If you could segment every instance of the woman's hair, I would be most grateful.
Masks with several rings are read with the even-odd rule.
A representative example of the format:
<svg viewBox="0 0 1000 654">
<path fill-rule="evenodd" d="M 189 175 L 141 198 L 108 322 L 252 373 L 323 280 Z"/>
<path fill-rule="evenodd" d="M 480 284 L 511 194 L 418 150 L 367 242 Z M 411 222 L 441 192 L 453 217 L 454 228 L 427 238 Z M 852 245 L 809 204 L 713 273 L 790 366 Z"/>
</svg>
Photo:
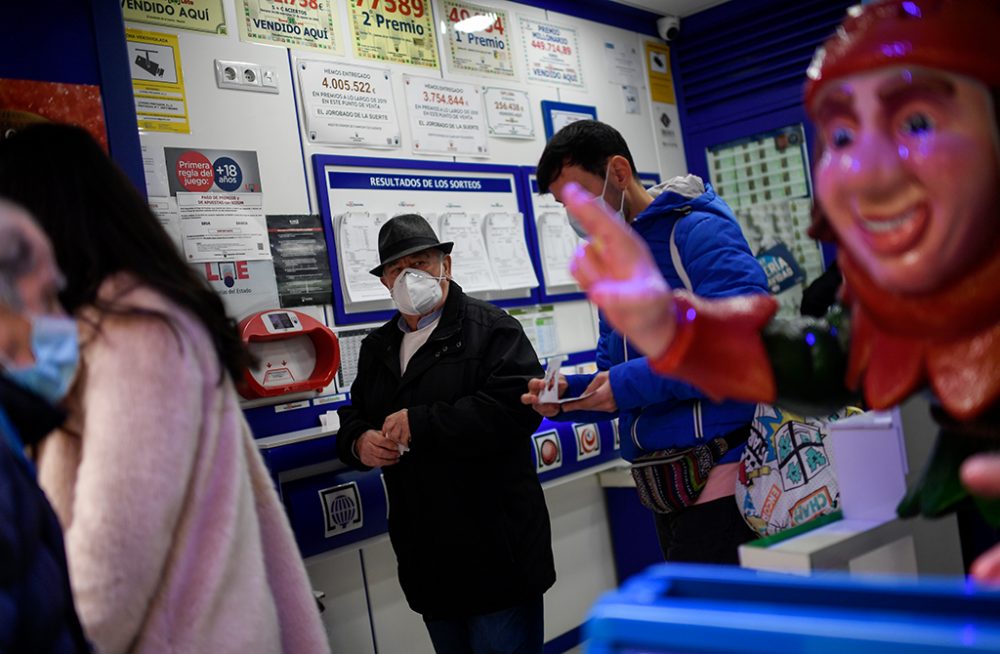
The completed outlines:
<svg viewBox="0 0 1000 654">
<path fill-rule="evenodd" d="M 150 314 L 99 299 L 98 291 L 102 283 L 115 273 L 128 273 L 143 284 L 163 294 L 201 321 L 211 336 L 222 367 L 237 382 L 250 359 L 232 320 L 226 316 L 221 299 L 182 257 L 144 199 L 86 130 L 65 124 L 46 123 L 29 126 L 0 143 L 0 196 L 23 206 L 34 216 L 51 241 L 58 264 L 67 280 L 60 298 L 66 310 L 74 314 L 86 306 L 113 313 Z M 169 316 L 155 311 L 155 315 L 170 324 Z"/>
</svg>

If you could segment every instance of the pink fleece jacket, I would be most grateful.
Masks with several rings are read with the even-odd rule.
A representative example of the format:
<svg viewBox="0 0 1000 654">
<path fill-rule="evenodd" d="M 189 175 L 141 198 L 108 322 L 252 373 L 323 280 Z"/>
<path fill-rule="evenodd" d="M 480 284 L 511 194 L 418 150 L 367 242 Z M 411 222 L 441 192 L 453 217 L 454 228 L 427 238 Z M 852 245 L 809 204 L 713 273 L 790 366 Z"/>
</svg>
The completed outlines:
<svg viewBox="0 0 1000 654">
<path fill-rule="evenodd" d="M 82 368 L 69 400 L 71 416 L 65 427 L 48 438 L 39 458 L 39 479 L 62 522 L 75 601 L 86 632 L 102 654 L 129 652 L 166 654 L 327 653 L 329 646 L 289 524 L 243 416 L 229 376 L 220 384 L 220 365 L 208 333 L 196 319 L 159 294 L 119 276 L 104 283 L 100 295 L 122 304 L 164 312 L 172 318 L 171 325 L 153 317 L 90 313 L 84 317 L 99 324 L 98 330 L 81 321 Z"/>
</svg>

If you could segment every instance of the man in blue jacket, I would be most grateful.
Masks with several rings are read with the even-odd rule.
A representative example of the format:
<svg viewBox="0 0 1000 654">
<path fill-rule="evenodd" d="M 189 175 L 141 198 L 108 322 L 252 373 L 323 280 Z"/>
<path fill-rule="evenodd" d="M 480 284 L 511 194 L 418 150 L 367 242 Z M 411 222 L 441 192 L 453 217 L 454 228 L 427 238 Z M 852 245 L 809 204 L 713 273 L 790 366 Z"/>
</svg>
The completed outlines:
<svg viewBox="0 0 1000 654">
<path fill-rule="evenodd" d="M 560 202 L 565 185 L 573 181 L 606 202 L 648 243 L 662 275 L 673 288 L 686 288 L 702 297 L 722 297 L 767 291 L 766 275 L 752 254 L 730 209 L 703 180 L 693 175 L 677 177 L 647 191 L 641 184 L 627 144 L 616 129 L 596 121 L 578 121 L 563 128 L 547 144 L 535 172 L 541 193 L 551 192 Z M 649 452 L 670 448 L 690 448 L 720 436 L 747 433 L 756 407 L 751 403 L 731 402 L 713 403 L 694 387 L 653 374 L 643 357 L 601 318 L 597 355 L 598 374 L 560 377 L 560 397 L 589 396 L 563 405 L 539 402 L 542 380 L 533 380 L 522 400 L 544 416 L 561 421 L 586 422 L 618 416 L 623 458 L 630 461 Z M 726 452 L 711 470 L 700 494 L 687 508 L 654 515 L 661 549 L 667 561 L 738 563 L 737 546 L 755 537 L 745 523 L 733 498 L 742 443 Z"/>
</svg>

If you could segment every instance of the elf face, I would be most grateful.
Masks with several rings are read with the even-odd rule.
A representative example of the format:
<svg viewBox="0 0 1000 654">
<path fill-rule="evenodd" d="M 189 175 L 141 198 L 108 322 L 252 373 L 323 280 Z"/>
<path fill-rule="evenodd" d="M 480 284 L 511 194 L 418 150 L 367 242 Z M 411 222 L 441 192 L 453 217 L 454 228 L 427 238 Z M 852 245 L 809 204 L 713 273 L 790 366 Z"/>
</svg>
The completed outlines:
<svg viewBox="0 0 1000 654">
<path fill-rule="evenodd" d="M 832 80 L 818 93 L 811 108 L 823 148 L 815 170 L 818 200 L 841 242 L 871 277 L 892 293 L 917 294 L 941 289 L 995 252 L 1000 231 L 1000 164 L 998 160 L 996 119 L 990 94 L 983 84 L 963 76 L 919 67 L 881 68 Z"/>
</svg>

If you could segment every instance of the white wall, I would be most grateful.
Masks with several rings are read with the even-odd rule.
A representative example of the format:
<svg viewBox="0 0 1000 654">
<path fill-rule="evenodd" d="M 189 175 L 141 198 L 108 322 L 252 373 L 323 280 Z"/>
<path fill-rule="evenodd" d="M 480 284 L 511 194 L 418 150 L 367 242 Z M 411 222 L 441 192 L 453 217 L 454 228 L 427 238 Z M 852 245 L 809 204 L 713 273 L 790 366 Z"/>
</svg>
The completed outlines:
<svg viewBox="0 0 1000 654">
<path fill-rule="evenodd" d="M 396 105 L 405 111 L 402 73 L 433 77 L 446 75 L 432 69 L 359 60 L 352 55 L 346 3 L 336 2 L 344 57 L 239 41 L 238 0 L 224 0 L 228 35 L 220 36 L 131 23 L 127 26 L 178 36 L 191 134 L 142 133 L 141 140 L 148 153 L 162 158 L 163 146 L 257 151 L 266 214 L 317 213 L 318 207 L 311 157 L 317 153 L 407 159 L 456 160 L 451 157 L 412 154 L 408 119 L 400 115 L 402 148 L 395 150 L 348 149 L 312 144 L 303 139 L 302 104 L 294 92 L 293 65 L 298 58 L 321 59 L 387 67 L 392 71 Z M 635 33 L 503 0 L 477 0 L 477 4 L 507 11 L 519 80 L 490 80 L 462 74 L 447 74 L 449 79 L 524 90 L 529 94 L 536 135 L 532 140 L 489 139 L 489 156 L 467 161 L 534 166 L 546 143 L 540 101 L 551 100 L 596 106 L 599 119 L 619 129 L 630 145 L 638 170 L 669 176 L 686 172 L 682 154 L 661 162 L 647 89 L 640 89 L 640 114 L 627 114 L 620 83 L 608 78 L 603 51 L 604 40 L 635 46 L 642 53 L 642 38 Z M 335 652 L 373 652 L 373 639 L 382 654 L 430 652 L 430 645 L 420 618 L 406 607 L 396 580 L 394 556 L 385 538 L 356 549 L 329 553 L 306 561 L 314 585 L 326 593 L 324 618 Z M 546 639 L 552 638 L 580 625 L 598 594 L 615 586 L 609 530 L 604 511 L 603 497 L 594 475 L 545 490 L 551 514 L 558 581 L 546 597 Z M 542 19 L 578 30 L 586 87 L 580 90 L 526 82 L 518 21 L 520 16 Z M 279 93 L 275 95 L 216 88 L 214 59 L 244 61 L 272 67 L 277 71 Z M 558 337 L 564 351 L 592 349 L 596 342 L 595 314 L 587 302 L 557 303 L 555 313 Z M 329 320 L 334 313 L 327 306 L 309 312 Z M 445 71 L 446 59 L 439 39 L 439 55 Z"/>
</svg>

